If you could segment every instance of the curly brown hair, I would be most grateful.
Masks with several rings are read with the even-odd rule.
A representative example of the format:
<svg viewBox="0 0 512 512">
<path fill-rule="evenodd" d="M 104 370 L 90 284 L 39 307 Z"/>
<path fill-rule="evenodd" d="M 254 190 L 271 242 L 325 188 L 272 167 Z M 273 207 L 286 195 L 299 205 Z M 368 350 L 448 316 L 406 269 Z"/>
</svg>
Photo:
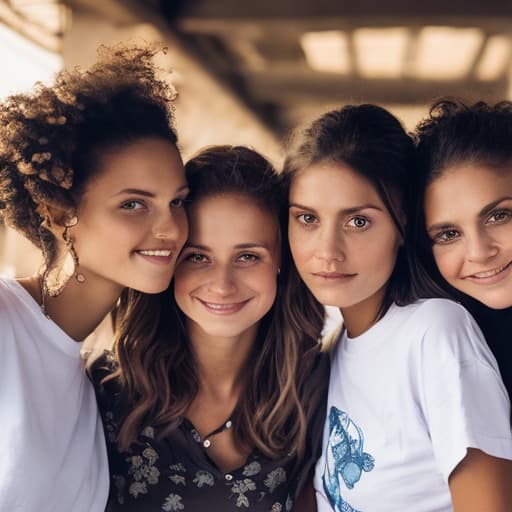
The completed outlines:
<svg viewBox="0 0 512 512">
<path fill-rule="evenodd" d="M 57 249 L 56 239 L 48 228 L 49 211 L 74 212 L 77 208 L 87 183 L 98 169 L 98 159 L 104 150 L 129 143 L 144 137 L 161 137 L 176 145 L 177 138 L 174 131 L 172 101 L 176 93 L 172 86 L 158 77 L 153 58 L 158 51 L 154 48 L 119 45 L 111 48 L 99 47 L 98 60 L 91 68 L 59 72 L 52 86 L 37 83 L 31 92 L 12 95 L 0 103 L 0 216 L 12 227 L 21 233 L 44 252 L 47 267 L 54 261 Z"/>
</svg>

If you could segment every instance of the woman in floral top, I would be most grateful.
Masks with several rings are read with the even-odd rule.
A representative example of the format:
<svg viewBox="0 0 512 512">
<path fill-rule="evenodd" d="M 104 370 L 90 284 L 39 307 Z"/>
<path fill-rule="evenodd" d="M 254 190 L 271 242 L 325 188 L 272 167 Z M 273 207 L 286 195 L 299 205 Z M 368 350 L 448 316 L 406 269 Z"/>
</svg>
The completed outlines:
<svg viewBox="0 0 512 512">
<path fill-rule="evenodd" d="M 110 461 L 111 487 L 108 511 L 272 511 L 309 510 L 300 494 L 308 481 L 320 447 L 328 366 L 313 335 L 323 321 L 323 310 L 314 304 L 301 286 L 291 261 L 280 221 L 286 202 L 282 198 L 278 177 L 271 165 L 258 153 L 243 147 L 217 146 L 205 150 L 187 163 L 186 172 L 191 192 L 189 211 L 190 233 L 169 290 L 157 296 L 138 295 L 129 302 L 138 304 L 128 317 L 139 319 L 126 324 L 124 298 L 118 306 L 115 349 L 96 362 L 91 370 L 105 426 Z"/>
</svg>

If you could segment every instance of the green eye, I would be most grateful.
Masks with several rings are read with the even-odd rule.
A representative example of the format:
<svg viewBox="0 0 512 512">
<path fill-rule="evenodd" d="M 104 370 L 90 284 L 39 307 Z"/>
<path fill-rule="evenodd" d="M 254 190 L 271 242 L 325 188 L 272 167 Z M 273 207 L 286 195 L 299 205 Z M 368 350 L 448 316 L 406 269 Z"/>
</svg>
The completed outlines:
<svg viewBox="0 0 512 512">
<path fill-rule="evenodd" d="M 130 200 L 125 202 L 121 205 L 121 209 L 128 210 L 137 210 L 145 207 L 144 203 L 141 202 L 136 200 Z"/>
</svg>

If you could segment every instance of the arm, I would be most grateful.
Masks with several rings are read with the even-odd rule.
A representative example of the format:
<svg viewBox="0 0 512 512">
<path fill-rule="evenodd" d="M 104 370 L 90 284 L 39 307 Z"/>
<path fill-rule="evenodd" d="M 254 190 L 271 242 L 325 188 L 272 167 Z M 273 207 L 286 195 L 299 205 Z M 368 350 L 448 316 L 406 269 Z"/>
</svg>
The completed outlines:
<svg viewBox="0 0 512 512">
<path fill-rule="evenodd" d="M 449 485 L 455 512 L 507 512 L 512 510 L 512 461 L 491 456 L 477 449 L 469 448 L 466 456 L 456 467 L 449 477 Z"/>
</svg>

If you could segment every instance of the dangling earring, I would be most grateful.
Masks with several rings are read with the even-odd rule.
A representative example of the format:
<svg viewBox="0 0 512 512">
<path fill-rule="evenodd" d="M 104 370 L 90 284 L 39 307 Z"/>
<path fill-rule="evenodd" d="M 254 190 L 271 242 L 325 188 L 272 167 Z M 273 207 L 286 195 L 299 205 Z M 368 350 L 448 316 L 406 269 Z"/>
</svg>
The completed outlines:
<svg viewBox="0 0 512 512">
<path fill-rule="evenodd" d="M 56 297 L 61 294 L 70 278 L 74 275 L 77 282 L 81 284 L 86 280 L 84 274 L 77 272 L 79 265 L 79 260 L 73 245 L 73 241 L 68 234 L 68 229 L 77 225 L 78 221 L 78 216 L 73 216 L 66 225 L 62 236 L 66 245 L 67 251 L 61 264 L 53 268 L 46 268 L 43 274 L 42 279 L 43 288 L 42 293 L 51 297 Z"/>
</svg>

